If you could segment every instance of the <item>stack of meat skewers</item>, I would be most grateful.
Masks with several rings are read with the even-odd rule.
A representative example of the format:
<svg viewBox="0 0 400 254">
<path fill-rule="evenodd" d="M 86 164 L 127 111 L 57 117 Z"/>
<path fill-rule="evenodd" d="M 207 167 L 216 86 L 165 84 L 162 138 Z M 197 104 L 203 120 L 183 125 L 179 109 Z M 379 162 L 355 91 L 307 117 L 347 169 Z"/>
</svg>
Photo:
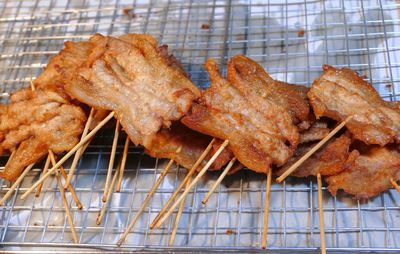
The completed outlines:
<svg viewBox="0 0 400 254">
<path fill-rule="evenodd" d="M 226 174 L 245 168 L 267 175 L 267 189 L 264 214 L 262 247 L 265 247 L 268 222 L 269 191 L 273 174 L 278 175 L 278 183 L 290 174 L 297 177 L 316 176 L 320 184 L 321 175 L 327 181 L 329 191 L 334 195 L 340 189 L 359 198 L 370 198 L 394 186 L 398 188 L 396 181 L 400 179 L 400 155 L 397 144 L 400 140 L 400 106 L 396 103 L 383 101 L 373 87 L 349 68 L 337 69 L 330 66 L 323 66 L 324 73 L 309 88 L 274 80 L 259 64 L 242 55 L 232 57 L 228 63 L 226 79 L 220 75 L 218 65 L 211 59 L 207 60 L 205 67 L 211 79 L 211 87 L 202 92 L 192 83 L 179 62 L 168 51 L 167 46 L 158 46 L 158 42 L 150 35 L 132 34 L 114 37 L 97 34 L 83 42 L 67 42 L 64 49 L 51 60 L 47 68 L 33 83 L 34 90 L 24 89 L 13 94 L 9 104 L 0 107 L 0 152 L 12 154 L 1 176 L 17 185 L 33 165 L 49 153 L 49 161 L 53 161 L 53 167 L 44 170 L 42 176 L 22 197 L 39 188 L 45 179 L 53 173 L 65 175 L 64 187 L 69 187 L 73 172 L 72 166 L 67 176 L 61 165 L 75 153 L 75 164 L 96 132 L 113 117 L 117 119 L 114 139 L 103 199 L 104 203 L 98 218 L 99 224 L 117 181 L 121 182 L 129 141 L 143 146 L 146 153 L 154 157 L 171 159 L 118 243 L 122 243 L 174 162 L 188 169 L 188 174 L 149 227 L 159 227 L 179 205 L 175 223 L 176 227 L 185 202 L 186 195 L 207 170 L 224 170 L 216 184 L 220 183 Z M 115 151 L 120 125 L 128 136 L 121 159 L 113 175 Z M 65 151 L 70 151 L 57 162 L 52 157 Z M 216 186 L 213 186 L 203 202 L 205 203 Z M 172 245 L 176 230 L 175 226 L 170 241 Z"/>
</svg>

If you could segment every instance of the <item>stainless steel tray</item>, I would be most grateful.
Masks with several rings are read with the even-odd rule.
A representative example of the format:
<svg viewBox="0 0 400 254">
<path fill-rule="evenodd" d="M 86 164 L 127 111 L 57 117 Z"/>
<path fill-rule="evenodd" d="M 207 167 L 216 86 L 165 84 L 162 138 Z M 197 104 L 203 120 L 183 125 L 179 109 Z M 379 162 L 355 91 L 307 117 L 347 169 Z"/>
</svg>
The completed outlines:
<svg viewBox="0 0 400 254">
<path fill-rule="evenodd" d="M 388 100 L 396 100 L 400 89 L 400 14 L 398 1 L 318 1 L 254 1 L 158 1 L 92 1 L 63 0 L 27 1 L 4 0 L 0 2 L 0 69 L 2 102 L 7 102 L 7 93 L 29 85 L 29 81 L 40 73 L 50 57 L 62 49 L 64 41 L 85 39 L 96 32 L 116 35 L 130 32 L 150 33 L 169 46 L 184 65 L 194 83 L 202 87 L 208 86 L 208 78 L 201 64 L 211 56 L 224 65 L 228 58 L 236 54 L 245 54 L 262 64 L 273 77 L 288 82 L 308 85 L 321 73 L 321 65 L 325 63 L 337 66 L 348 66 L 368 76 L 383 97 Z M 72 243 L 70 231 L 54 179 L 46 181 L 42 195 L 36 200 L 31 196 L 25 200 L 19 199 L 20 194 L 38 178 L 40 165 L 26 178 L 13 196 L 0 210 L 0 242 L 4 250 L 78 250 L 93 249 L 116 250 L 115 244 L 127 225 L 127 221 L 138 209 L 166 161 L 153 159 L 145 155 L 140 148 L 130 147 L 126 172 L 121 193 L 115 193 L 102 225 L 98 226 L 94 222 L 101 207 L 101 199 L 111 146 L 113 131 L 104 130 L 96 138 L 79 163 L 74 185 L 85 208 L 78 210 L 72 202 L 71 207 L 80 241 L 78 245 Z M 189 195 L 179 227 L 174 247 L 167 246 L 172 220 L 168 220 L 162 229 L 151 231 L 147 227 L 186 173 L 184 169 L 176 168 L 168 175 L 121 250 L 220 251 L 260 251 L 263 199 L 265 192 L 265 177 L 247 171 L 226 178 L 205 207 L 200 201 L 219 174 L 207 174 Z M 400 195 L 394 189 L 366 202 L 356 202 L 342 192 L 333 198 L 324 188 L 324 204 L 327 250 L 344 251 L 400 251 Z M 316 183 L 311 179 L 290 179 L 280 185 L 272 185 L 268 249 L 278 252 L 318 251 L 320 244 Z M 2 196 L 8 189 L 8 183 L 0 182 Z M 117 157 L 121 155 L 124 137 L 120 138 Z M 3 166 L 7 158 L 2 156 L 1 161 Z"/>
</svg>

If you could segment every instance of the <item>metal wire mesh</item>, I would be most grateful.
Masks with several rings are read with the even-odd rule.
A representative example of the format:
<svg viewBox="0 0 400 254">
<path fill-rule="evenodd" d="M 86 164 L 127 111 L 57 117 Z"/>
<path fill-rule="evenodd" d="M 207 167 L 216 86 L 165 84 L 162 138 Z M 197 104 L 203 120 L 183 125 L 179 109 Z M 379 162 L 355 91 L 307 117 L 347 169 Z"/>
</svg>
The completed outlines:
<svg viewBox="0 0 400 254">
<path fill-rule="evenodd" d="M 0 71 L 2 100 L 7 102 L 7 93 L 29 85 L 29 81 L 40 73 L 50 57 L 61 49 L 64 41 L 86 39 L 95 32 L 116 35 L 133 32 L 151 34 L 170 47 L 189 73 L 193 82 L 201 87 L 209 85 L 202 63 L 211 56 L 224 66 L 229 57 L 238 54 L 245 54 L 262 64 L 274 78 L 293 83 L 310 85 L 313 79 L 320 74 L 322 63 L 350 67 L 366 75 L 386 100 L 397 100 L 400 87 L 400 31 L 399 27 L 400 4 L 395 1 L 317 1 L 232 1 L 135 1 L 117 0 L 113 2 L 104 0 L 24 1 L 5 0 L 0 2 Z M 0 208 L 0 237 L 3 247 L 17 249 L 26 247 L 95 248 L 112 248 L 141 204 L 165 162 L 145 156 L 140 148 L 130 147 L 126 171 L 121 191 L 113 195 L 103 223 L 98 227 L 94 222 L 101 207 L 101 200 L 112 140 L 112 131 L 105 130 L 97 136 L 80 162 L 73 182 L 78 195 L 84 205 L 83 210 L 79 210 L 67 195 L 81 244 L 73 245 L 70 231 L 54 179 L 46 181 L 42 194 L 38 200 L 32 196 L 22 201 L 18 196 L 38 178 L 40 164 L 23 182 L 9 201 Z M 176 168 L 168 175 L 123 247 L 136 249 L 213 250 L 230 249 L 259 250 L 262 226 L 262 212 L 265 189 L 265 177 L 246 171 L 226 178 L 211 198 L 207 206 L 201 205 L 201 200 L 218 175 L 209 173 L 190 193 L 180 222 L 174 247 L 166 247 L 173 222 L 170 218 L 161 229 L 149 230 L 148 226 L 185 174 L 185 170 Z M 324 188 L 324 205 L 327 249 L 347 251 L 400 251 L 400 211 L 399 196 L 393 189 L 369 201 L 357 202 L 342 193 L 333 198 Z M 268 245 L 268 249 L 292 251 L 316 251 L 320 245 L 316 183 L 312 179 L 304 180 L 289 179 L 281 185 L 272 185 Z M 121 155 L 124 137 L 120 137 L 117 156 Z M 7 182 L 1 182 L 2 195 L 8 190 Z M 7 158 L 2 157 L 3 166 Z"/>
</svg>

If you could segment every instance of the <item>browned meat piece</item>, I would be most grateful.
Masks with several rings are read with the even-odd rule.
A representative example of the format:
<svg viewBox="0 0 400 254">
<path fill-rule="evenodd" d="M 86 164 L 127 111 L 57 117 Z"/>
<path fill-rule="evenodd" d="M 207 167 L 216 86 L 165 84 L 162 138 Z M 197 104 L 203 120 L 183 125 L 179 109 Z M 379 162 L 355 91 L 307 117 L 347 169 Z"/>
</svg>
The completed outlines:
<svg viewBox="0 0 400 254">
<path fill-rule="evenodd" d="M 328 190 L 334 195 L 336 195 L 338 189 L 342 189 L 347 193 L 354 195 L 358 199 L 364 199 L 372 197 L 391 188 L 390 179 L 399 180 L 400 178 L 400 155 L 398 147 L 392 146 L 378 147 L 380 146 L 371 146 L 365 151 L 360 151 L 361 155 L 351 162 L 346 163 L 345 170 L 336 175 L 330 176 L 325 179 L 328 184 Z"/>
<path fill-rule="evenodd" d="M 91 43 L 83 41 L 84 42 L 69 42 L 64 42 L 64 48 L 54 57 L 50 61 L 47 65 L 44 71 L 36 78 L 34 82 L 34 86 L 38 89 L 47 89 L 56 90 L 61 94 L 59 95 L 67 96 L 64 92 L 64 88 L 66 80 L 62 77 L 61 73 L 69 73 L 72 75 L 76 73 L 76 69 L 86 61 L 93 48 Z"/>
<path fill-rule="evenodd" d="M 40 89 L 35 91 L 28 89 L 23 89 L 11 95 L 9 105 L 2 105 L 2 110 L 0 117 L 0 152 L 2 153 L 16 149 L 15 155 L 9 160 L 1 177 L 11 181 L 16 180 L 26 166 L 39 160 L 46 155 L 49 149 L 56 153 L 60 153 L 72 149 L 78 142 L 86 119 L 85 114 L 81 108 L 72 104 L 57 92 L 49 90 L 44 90 Z"/>
<path fill-rule="evenodd" d="M 150 145 L 144 151 L 151 156 L 158 158 L 173 158 L 177 163 L 185 168 L 190 169 L 201 155 L 211 141 L 212 138 L 192 130 L 183 125 L 178 122 L 173 124 L 170 129 L 163 129 L 156 134 L 156 137 Z M 229 162 L 233 158 L 233 154 L 229 149 L 225 149 L 211 166 L 210 170 L 219 170 Z M 222 143 L 221 141 L 217 141 L 208 155 L 196 170 L 200 170 L 212 156 Z M 175 153 L 180 146 L 181 148 L 180 153 Z"/>
<path fill-rule="evenodd" d="M 335 139 L 325 145 L 299 166 L 291 175 L 294 176 L 299 177 L 316 176 L 318 172 L 322 175 L 327 176 L 336 174 L 342 171 L 346 162 L 348 162 L 349 158 L 353 158 L 358 154 L 349 154 L 349 147 L 351 143 L 350 135 L 344 134 Z M 296 151 L 295 155 L 289 159 L 289 162 L 285 166 L 278 170 L 277 175 L 283 174 L 287 169 L 301 158 L 301 157 L 315 146 L 315 143 L 307 143 L 309 144 L 300 145 Z"/>
<path fill-rule="evenodd" d="M 141 144 L 146 147 L 150 144 L 158 131 L 163 127 L 169 127 L 172 121 L 180 119 L 190 108 L 193 100 L 200 95 L 199 91 L 170 58 L 166 59 L 165 51 L 158 49 L 154 38 L 144 35 L 127 35 L 120 38 L 106 37 L 98 34 L 93 36 L 90 40 L 94 48 L 86 64 L 80 68 L 77 75 L 69 76 L 71 82 L 66 87 L 67 91 L 77 99 L 93 107 L 115 111 L 124 129 L 135 144 Z"/>
<path fill-rule="evenodd" d="M 322 121 L 317 121 L 307 130 L 306 130 L 300 134 L 300 142 L 298 143 L 304 143 L 316 141 L 321 140 L 330 133 L 331 130 L 328 127 L 327 123 Z"/>
<path fill-rule="evenodd" d="M 269 115 L 270 118 L 277 118 L 283 120 L 282 118 L 288 118 L 287 113 L 294 124 L 298 125 L 299 129 L 308 129 L 311 123 L 315 119 L 312 113 L 307 97 L 308 88 L 304 86 L 290 84 L 275 80 L 256 62 L 246 56 L 238 55 L 231 58 L 228 64 L 227 80 L 233 85 L 242 93 L 246 96 L 253 105 L 263 111 L 268 111 L 270 108 L 275 106 L 274 111 L 275 111 L 278 104 L 281 111 L 281 115 Z M 284 126 L 288 129 L 287 125 Z"/>
<path fill-rule="evenodd" d="M 353 71 L 347 68 L 338 69 L 324 64 L 324 73 L 317 79 L 313 83 L 308 95 L 315 114 L 317 118 L 324 116 L 340 121 L 345 120 L 349 115 L 354 117 L 346 126 L 356 139 L 360 140 L 367 144 L 378 144 L 382 146 L 392 142 L 400 142 L 400 113 L 398 108 L 394 103 L 385 102 L 371 84 L 365 81 Z"/>
<path fill-rule="evenodd" d="M 235 84 L 231 83 L 220 76 L 217 64 L 211 59 L 204 63 L 211 80 L 211 87 L 204 92 L 197 104 L 194 104 L 190 113 L 182 119 L 182 123 L 195 130 L 208 135 L 216 137 L 222 140 L 229 140 L 229 146 L 238 160 L 244 165 L 250 169 L 257 172 L 267 173 L 270 169 L 271 164 L 283 165 L 293 153 L 298 144 L 299 136 L 298 130 L 292 121 L 290 114 L 281 106 L 275 102 L 269 99 L 268 95 L 260 94 L 261 87 L 254 85 L 255 89 L 244 80 L 240 80 L 232 72 L 237 71 L 232 67 L 232 63 L 229 64 L 230 68 L 231 76 L 237 79 Z M 245 75 L 244 71 L 240 76 Z"/>
</svg>

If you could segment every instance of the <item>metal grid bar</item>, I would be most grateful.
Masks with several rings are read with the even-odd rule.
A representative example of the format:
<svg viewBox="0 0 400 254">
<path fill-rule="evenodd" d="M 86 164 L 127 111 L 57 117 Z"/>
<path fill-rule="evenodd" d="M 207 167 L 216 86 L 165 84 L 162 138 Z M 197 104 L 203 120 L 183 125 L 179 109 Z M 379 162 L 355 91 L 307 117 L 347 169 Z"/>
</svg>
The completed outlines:
<svg viewBox="0 0 400 254">
<path fill-rule="evenodd" d="M 185 1 L 167 0 L 163 1 L 119 0 L 113 2 L 85 0 L 81 3 L 69 0 L 0 1 L 2 8 L 0 22 L 0 76 L 3 81 L 0 92 L 7 93 L 29 85 L 29 80 L 39 74 L 49 58 L 57 53 L 65 40 L 82 40 L 97 32 L 115 35 L 131 32 L 149 33 L 159 38 L 161 43 L 168 44 L 190 74 L 193 82 L 201 87 L 208 87 L 208 78 L 201 66 L 206 58 L 213 57 L 222 64 L 223 72 L 229 57 L 239 53 L 246 54 L 262 64 L 273 77 L 289 82 L 309 85 L 320 73 L 322 63 L 329 63 L 339 67 L 346 66 L 366 74 L 384 98 L 397 101 L 400 89 L 400 17 L 399 4 L 392 1 L 374 0 L 330 1 L 270 0 L 264 3 L 234 0 Z M 28 188 L 40 172 L 39 167 L 29 174 L 9 201 L 0 208 L 0 233 L 2 245 L 12 248 L 36 247 L 85 248 L 113 249 L 116 241 L 138 209 L 166 162 L 149 158 L 140 148 L 130 147 L 126 169 L 121 192 L 113 194 L 103 223 L 99 227 L 93 222 L 101 207 L 101 199 L 113 132 L 105 130 L 97 136 L 79 163 L 74 179 L 75 190 L 85 207 L 80 212 L 68 195 L 81 245 L 73 244 L 54 179 L 45 183 L 40 199 L 36 200 L 31 196 L 25 202 L 18 199 L 19 194 Z M 218 175 L 212 172 L 189 193 L 177 233 L 174 250 L 225 250 L 230 249 L 258 251 L 261 237 L 262 213 L 265 191 L 265 178 L 250 172 L 241 172 L 224 180 L 205 207 L 199 203 Z M 342 193 L 332 198 L 324 187 L 325 224 L 328 249 L 347 251 L 400 251 L 400 224 L 397 219 L 400 213 L 398 194 L 391 190 L 367 202 L 355 202 Z M 268 243 L 271 250 L 302 251 L 317 250 L 319 245 L 319 227 L 316 202 L 316 185 L 314 181 L 290 179 L 281 185 L 272 184 Z M 161 229 L 149 230 L 148 225 L 177 186 L 186 172 L 178 167 L 170 172 L 127 240 L 125 248 L 166 250 L 173 219 L 169 220 Z M 121 157 L 124 138 L 122 134 L 116 154 Z M 0 193 L 8 191 L 7 183 L 1 180 Z M 130 8 L 128 15 L 123 13 L 123 8 Z M 6 157 L 0 157 L 5 164 Z"/>
</svg>

